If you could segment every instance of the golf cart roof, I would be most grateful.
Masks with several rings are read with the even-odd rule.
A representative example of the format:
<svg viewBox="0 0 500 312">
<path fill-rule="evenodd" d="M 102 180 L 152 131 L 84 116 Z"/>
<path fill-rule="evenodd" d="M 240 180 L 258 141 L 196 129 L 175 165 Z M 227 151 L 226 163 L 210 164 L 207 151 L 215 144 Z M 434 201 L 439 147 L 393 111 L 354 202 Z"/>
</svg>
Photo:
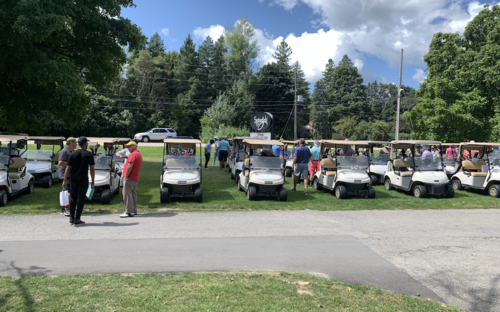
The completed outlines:
<svg viewBox="0 0 500 312">
<path fill-rule="evenodd" d="M 57 136 L 30 136 L 30 140 L 37 140 L 58 141 L 63 141 L 67 139 L 65 137 Z"/>
<path fill-rule="evenodd" d="M 282 140 L 280 141 L 286 144 L 293 144 L 298 143 L 298 139 L 297 141 L 289 140 Z"/>
<path fill-rule="evenodd" d="M 185 144 L 201 144 L 201 141 L 197 139 L 179 139 L 169 138 L 163 140 L 164 143 Z"/>
<path fill-rule="evenodd" d="M 341 140 L 322 140 L 321 139 L 320 144 L 328 146 L 338 146 L 351 145 L 355 145 L 357 141 Z"/>
<path fill-rule="evenodd" d="M 88 137 L 87 139 L 92 143 L 109 143 L 118 144 L 121 142 L 127 141 L 124 143 L 127 143 L 131 140 L 128 138 L 120 138 L 102 137 Z"/>
<path fill-rule="evenodd" d="M 460 149 L 463 150 L 473 149 L 476 150 L 482 149 L 484 147 L 496 147 L 500 146 L 500 143 L 495 143 L 477 142 L 463 142 L 461 143 L 460 144 Z"/>
<path fill-rule="evenodd" d="M 255 146 L 274 145 L 282 146 L 285 145 L 281 142 L 277 140 L 265 140 L 256 138 L 252 138 L 250 139 L 245 139 L 244 138 L 243 143 L 249 144 Z"/>
<path fill-rule="evenodd" d="M 361 145 L 365 145 L 380 144 L 389 144 L 392 142 L 386 141 L 353 141 L 358 143 L 355 144 Z"/>
<path fill-rule="evenodd" d="M 440 141 L 422 140 L 401 140 L 399 141 L 391 141 L 391 144 L 398 145 L 425 145 L 442 144 L 442 142 Z"/>
<path fill-rule="evenodd" d="M 29 140 L 29 136 L 19 135 L 4 135 L 0 134 L 0 142 L 7 142 L 23 140 Z"/>
<path fill-rule="evenodd" d="M 239 140 L 252 139 L 256 139 L 263 140 L 257 137 L 234 137 L 229 140 Z"/>
<path fill-rule="evenodd" d="M 450 146 L 454 145 L 457 146 L 461 145 L 463 143 L 441 143 L 441 144 L 443 147 Z"/>
</svg>

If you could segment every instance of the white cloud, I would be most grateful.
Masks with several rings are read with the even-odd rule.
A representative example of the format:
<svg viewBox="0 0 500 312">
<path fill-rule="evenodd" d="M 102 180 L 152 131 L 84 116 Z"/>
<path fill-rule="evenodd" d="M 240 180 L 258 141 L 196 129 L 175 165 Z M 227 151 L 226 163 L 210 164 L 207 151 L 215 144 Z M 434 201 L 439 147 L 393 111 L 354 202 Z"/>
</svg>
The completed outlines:
<svg viewBox="0 0 500 312">
<path fill-rule="evenodd" d="M 169 28 L 165 28 L 161 29 L 160 33 L 161 35 L 166 37 L 167 36 L 169 35 Z"/>
<path fill-rule="evenodd" d="M 274 0 L 273 3 L 277 5 L 281 6 L 287 10 L 291 10 L 292 9 L 298 4 L 298 0 Z"/>
<path fill-rule="evenodd" d="M 194 36 L 196 40 L 202 41 L 208 36 L 210 36 L 214 42 L 218 39 L 220 38 L 224 31 L 224 27 L 220 25 L 212 25 L 211 27 L 205 28 L 197 27 L 193 32 Z"/>
<path fill-rule="evenodd" d="M 416 73 L 412 76 L 413 80 L 415 80 L 420 83 L 421 83 L 426 79 L 427 75 L 424 70 L 420 69 L 416 69 Z"/>
</svg>

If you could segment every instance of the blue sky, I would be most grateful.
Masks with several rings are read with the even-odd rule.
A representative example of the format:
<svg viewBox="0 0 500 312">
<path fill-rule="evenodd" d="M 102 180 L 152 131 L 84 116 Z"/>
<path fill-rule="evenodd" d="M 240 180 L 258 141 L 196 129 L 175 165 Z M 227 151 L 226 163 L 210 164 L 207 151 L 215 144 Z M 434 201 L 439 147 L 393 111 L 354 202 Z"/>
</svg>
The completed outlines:
<svg viewBox="0 0 500 312">
<path fill-rule="evenodd" d="M 156 32 L 160 33 L 168 50 L 178 50 L 189 33 L 199 45 L 206 35 L 219 36 L 226 25 L 234 24 L 242 15 L 256 26 L 256 39 L 261 47 L 259 61 L 261 65 L 273 60 L 271 56 L 275 46 L 285 39 L 294 51 L 291 59 L 300 61 L 310 83 L 316 82 L 320 77 L 327 60 L 331 57 L 336 64 L 344 54 L 348 54 L 358 67 L 366 83 L 375 79 L 386 83 L 397 83 L 399 71 L 399 52 L 402 47 L 405 51 L 402 83 L 417 88 L 425 76 L 423 58 L 435 32 L 463 32 L 466 25 L 482 8 L 482 3 L 476 1 L 444 0 L 376 0 L 231 0 L 218 0 L 214 1 L 200 0 L 166 1 L 154 0 L 135 0 L 136 8 L 123 9 L 122 15 L 141 27 L 145 35 L 150 37 Z"/>
</svg>

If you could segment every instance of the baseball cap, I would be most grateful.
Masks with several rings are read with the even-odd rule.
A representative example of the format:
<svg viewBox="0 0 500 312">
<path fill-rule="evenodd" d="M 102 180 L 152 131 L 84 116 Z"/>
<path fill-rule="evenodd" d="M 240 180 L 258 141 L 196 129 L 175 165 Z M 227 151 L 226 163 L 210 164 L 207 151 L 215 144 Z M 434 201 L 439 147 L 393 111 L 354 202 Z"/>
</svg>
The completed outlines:
<svg viewBox="0 0 500 312">
<path fill-rule="evenodd" d="M 219 138 L 220 137 L 216 136 L 213 138 L 218 140 Z"/>
<path fill-rule="evenodd" d="M 70 137 L 66 139 L 66 143 L 75 142 L 77 141 L 77 139 L 73 137 Z"/>
<path fill-rule="evenodd" d="M 221 136 L 221 139 L 226 139 L 226 137 L 225 136 Z"/>
<path fill-rule="evenodd" d="M 127 147 L 127 148 L 133 145 L 137 146 L 137 143 L 135 141 L 132 141 L 128 142 L 126 145 L 125 143 L 125 147 Z"/>
<path fill-rule="evenodd" d="M 314 141 L 314 146 L 319 146 L 320 144 L 321 143 L 317 140 Z"/>
<path fill-rule="evenodd" d="M 81 136 L 80 138 L 79 136 L 78 143 L 79 144 L 83 144 L 89 142 L 90 142 L 85 136 Z"/>
</svg>

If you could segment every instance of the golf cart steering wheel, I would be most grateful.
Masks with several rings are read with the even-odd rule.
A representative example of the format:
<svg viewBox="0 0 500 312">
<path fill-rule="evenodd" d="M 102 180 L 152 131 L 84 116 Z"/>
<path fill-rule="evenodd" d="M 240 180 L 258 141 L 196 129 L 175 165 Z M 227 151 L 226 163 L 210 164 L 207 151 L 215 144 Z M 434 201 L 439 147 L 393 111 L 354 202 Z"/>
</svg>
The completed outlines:
<svg viewBox="0 0 500 312">
<path fill-rule="evenodd" d="M 9 163 L 9 165 L 13 165 L 14 163 L 14 159 L 12 158 L 10 158 Z"/>
</svg>

